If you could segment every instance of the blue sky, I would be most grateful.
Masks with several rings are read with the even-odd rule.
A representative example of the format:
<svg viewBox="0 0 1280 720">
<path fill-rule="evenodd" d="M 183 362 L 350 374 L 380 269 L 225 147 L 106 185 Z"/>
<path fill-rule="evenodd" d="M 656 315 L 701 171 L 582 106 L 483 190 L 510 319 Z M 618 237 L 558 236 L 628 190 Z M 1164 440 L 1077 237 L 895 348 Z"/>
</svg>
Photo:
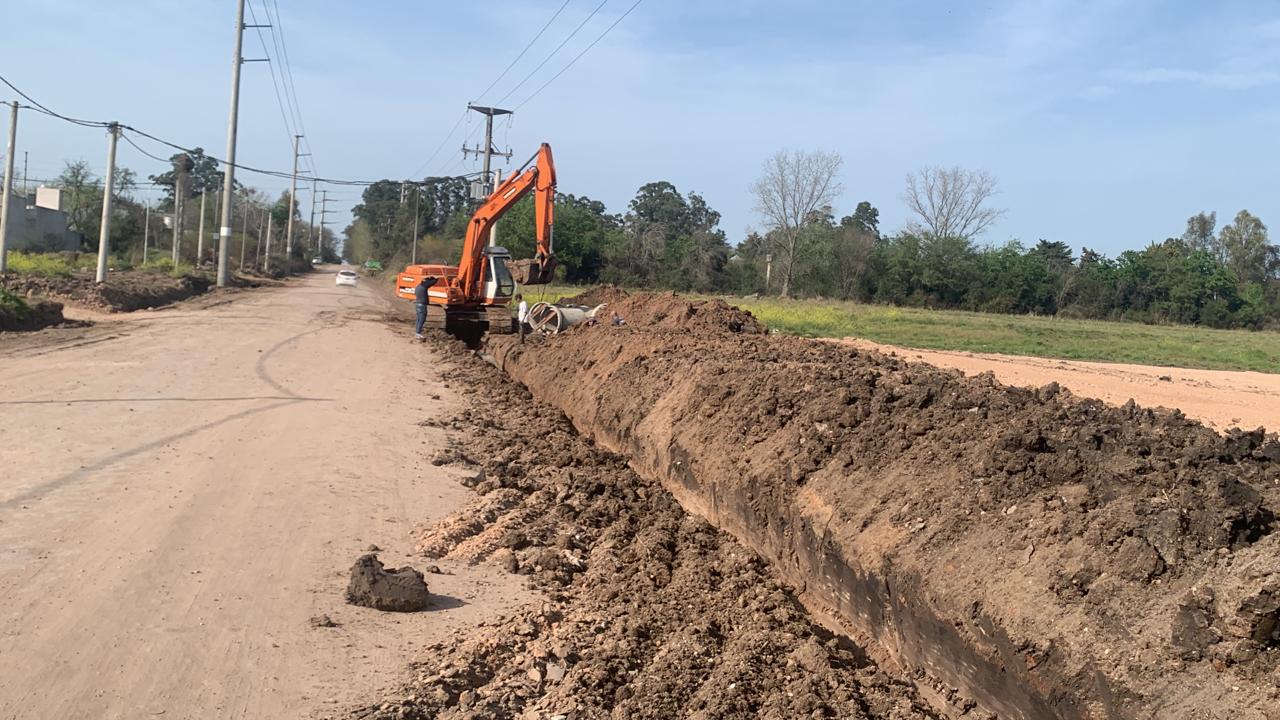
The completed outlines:
<svg viewBox="0 0 1280 720">
<path fill-rule="evenodd" d="M 838 215 L 867 199 L 880 209 L 885 230 L 897 230 L 908 220 L 901 197 L 905 173 L 927 164 L 987 169 L 999 178 L 1005 216 L 982 241 L 1053 239 L 1114 254 L 1180 233 L 1187 215 L 1216 209 L 1222 224 L 1241 207 L 1280 223 L 1276 138 L 1280 133 L 1280 4 L 1233 2 L 814 2 L 646 0 L 582 60 L 498 127 L 498 140 L 523 160 L 544 140 L 555 147 L 561 190 L 602 200 L 620 212 L 640 185 L 661 178 L 702 194 L 720 212 L 732 243 L 758 224 L 748 189 L 764 158 L 781 148 L 837 150 L 846 159 Z M 490 94 L 478 97 L 564 0 L 495 0 L 487 2 L 277 0 L 305 128 L 321 176 L 365 179 L 473 171 L 457 152 L 463 138 L 482 130 L 475 117 L 464 123 L 434 160 L 423 166 L 471 102 L 496 103 L 600 3 L 596 0 L 573 0 L 520 64 Z M 43 103 L 66 114 L 124 122 L 219 155 L 224 152 L 234 1 L 210 0 L 42 0 L 8 4 L 0 14 L 0 72 Z M 245 164 L 288 169 L 290 144 L 265 63 L 244 66 L 240 158 Z M 19 149 L 30 152 L 32 177 L 53 176 L 67 159 L 83 158 L 100 170 L 105 161 L 105 133 L 66 125 L 28 112 L 20 120 Z M 516 106 L 624 12 L 633 0 L 609 0 L 577 37 L 502 104 Z M 123 145 L 120 162 L 146 176 L 161 168 Z M 359 190 L 338 187 L 340 226 Z M 250 185 L 279 192 L 284 181 L 247 176 Z M 246 57 L 262 56 L 256 34 L 246 36 Z M 249 0 L 261 16 L 264 0 Z"/>
</svg>

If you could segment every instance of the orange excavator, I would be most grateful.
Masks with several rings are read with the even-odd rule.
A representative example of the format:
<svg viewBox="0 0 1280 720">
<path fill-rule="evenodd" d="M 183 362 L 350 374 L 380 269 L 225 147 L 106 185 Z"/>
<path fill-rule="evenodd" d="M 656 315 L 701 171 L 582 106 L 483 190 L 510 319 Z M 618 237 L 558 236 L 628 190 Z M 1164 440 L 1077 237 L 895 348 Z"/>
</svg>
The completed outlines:
<svg viewBox="0 0 1280 720">
<path fill-rule="evenodd" d="M 537 153 L 518 170 L 501 183 L 473 214 L 468 225 L 458 266 L 434 264 L 409 265 L 397 276 L 397 294 L 404 299 L 414 300 L 414 290 L 424 277 L 437 279 L 428 291 L 430 307 L 439 309 L 428 313 L 428 324 L 463 336 L 476 336 L 483 331 L 511 333 L 513 325 L 507 306 L 515 292 L 516 283 L 529 285 L 550 283 L 556 265 L 553 242 L 554 199 L 556 188 L 555 170 L 550 145 L 543 143 Z M 531 192 L 535 193 L 535 223 L 536 255 L 531 259 L 513 261 L 505 248 L 487 245 L 491 230 L 495 223 L 520 200 Z"/>
</svg>

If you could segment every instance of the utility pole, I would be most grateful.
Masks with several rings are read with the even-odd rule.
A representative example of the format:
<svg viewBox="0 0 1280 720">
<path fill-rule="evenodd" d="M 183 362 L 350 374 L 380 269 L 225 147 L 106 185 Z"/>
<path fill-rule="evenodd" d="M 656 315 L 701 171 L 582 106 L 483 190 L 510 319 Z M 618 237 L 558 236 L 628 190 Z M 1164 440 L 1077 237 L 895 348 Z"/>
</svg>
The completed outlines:
<svg viewBox="0 0 1280 720">
<path fill-rule="evenodd" d="M 108 261 L 110 234 L 110 223 L 112 210 L 114 177 L 117 149 L 117 144 L 120 132 L 120 126 L 113 122 L 109 125 L 109 143 L 107 164 L 104 181 L 104 191 L 96 275 L 96 283 L 105 283 L 108 269 Z"/>
<path fill-rule="evenodd" d="M 303 136 L 299 134 L 294 136 L 294 153 L 293 170 L 291 184 L 289 213 L 287 222 L 286 239 L 286 252 L 291 254 L 293 236 L 294 220 L 294 216 L 296 209 L 296 200 L 299 154 L 299 144 L 300 140 Z"/>
<path fill-rule="evenodd" d="M 143 265 L 145 265 L 147 261 L 150 223 L 150 202 L 148 199 L 145 204 L 144 237 L 144 244 L 142 258 Z"/>
<path fill-rule="evenodd" d="M 327 197 L 327 191 L 323 190 L 319 192 L 322 196 L 321 201 L 320 222 L 315 251 L 318 256 L 323 256 L 323 249 L 325 218 L 328 212 L 332 212 L 327 209 L 327 203 L 331 201 Z"/>
<path fill-rule="evenodd" d="M 183 198 L 185 194 L 186 182 L 194 164 L 189 154 L 183 153 L 174 161 L 175 175 L 174 200 L 172 258 L 172 263 L 176 269 L 180 261 L 180 252 L 182 225 Z"/>
<path fill-rule="evenodd" d="M 494 222 L 491 226 L 489 241 L 489 247 L 497 247 L 497 237 L 498 223 Z M 500 170 L 495 171 L 495 176 L 493 188 L 495 192 L 496 189 L 501 183 L 502 174 Z"/>
<path fill-rule="evenodd" d="M 16 145 L 16 129 L 19 105 L 17 101 L 12 101 L 11 106 L 10 122 L 2 192 L 0 192 L 0 273 L 7 271 L 7 232 L 15 149 Z"/>
<path fill-rule="evenodd" d="M 249 211 L 249 207 L 248 202 L 244 203 L 243 212 L 242 233 L 239 266 L 239 271 L 243 273 L 244 267 L 245 249 L 245 245 L 247 241 L 247 230 Z"/>
<path fill-rule="evenodd" d="M 262 256 L 263 233 L 266 221 L 266 217 L 261 217 L 256 238 L 255 251 L 255 259 L 254 268 L 261 268 Z M 269 211 L 264 211 L 264 214 L 269 214 Z"/>
<path fill-rule="evenodd" d="M 307 247 L 309 252 L 312 246 L 312 237 L 315 227 L 315 216 L 317 189 L 316 178 L 313 176 L 311 199 L 310 222 L 309 220 Z"/>
<path fill-rule="evenodd" d="M 414 225 L 412 241 L 411 260 L 411 264 L 417 264 L 416 259 L 419 236 L 419 218 L 420 196 L 420 187 L 414 184 Z"/>
<path fill-rule="evenodd" d="M 482 179 L 486 187 L 485 197 L 491 194 L 496 186 L 492 182 L 490 172 L 492 155 L 510 159 L 512 155 L 511 151 L 504 152 L 498 152 L 492 145 L 493 117 L 501 115 L 510 115 L 513 111 L 497 108 L 479 106 L 468 104 L 468 109 L 486 115 L 486 131 L 484 149 L 463 147 L 464 158 L 472 153 L 483 157 Z"/>
<path fill-rule="evenodd" d="M 203 247 L 205 232 L 206 202 L 207 198 L 207 190 L 201 190 L 200 215 L 198 229 L 198 237 L 196 261 L 196 266 L 198 267 L 203 257 Z"/>
<path fill-rule="evenodd" d="M 234 183 L 236 144 L 241 67 L 243 63 L 242 52 L 243 33 L 245 28 L 244 20 L 245 0 L 237 0 L 237 11 L 231 85 L 231 93 L 228 126 L 226 160 L 227 166 L 224 175 L 224 179 L 218 250 L 217 283 L 218 287 L 225 287 L 228 282 L 228 249 L 231 233 L 231 214 Z"/>
<path fill-rule="evenodd" d="M 267 216 L 267 229 L 265 247 L 265 254 L 263 262 L 263 268 L 264 272 L 270 272 L 271 244 L 272 226 L 273 216 L 268 209 Z"/>
</svg>

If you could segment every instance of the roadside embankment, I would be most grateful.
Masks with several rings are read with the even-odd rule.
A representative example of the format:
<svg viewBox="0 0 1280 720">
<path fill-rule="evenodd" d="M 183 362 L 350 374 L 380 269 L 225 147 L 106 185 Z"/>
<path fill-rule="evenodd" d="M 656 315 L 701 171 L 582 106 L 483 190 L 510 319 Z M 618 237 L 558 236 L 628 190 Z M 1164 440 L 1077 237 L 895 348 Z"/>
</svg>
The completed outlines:
<svg viewBox="0 0 1280 720">
<path fill-rule="evenodd" d="M 0 275 L 0 286 L 19 296 L 48 298 L 62 301 L 90 309 L 111 312 L 126 312 L 165 305 L 205 293 L 213 283 L 203 276 L 189 275 L 175 278 L 165 274 L 142 271 L 123 271 L 109 274 L 106 282 L 99 284 L 90 276 L 47 276 L 11 273 Z"/>
<path fill-rule="evenodd" d="M 627 458 L 638 474 L 665 486 L 685 508 L 730 533 L 770 561 L 816 616 L 866 647 L 875 659 L 1005 718 L 1231 718 L 1269 720 L 1280 717 L 1280 442 L 1261 431 L 1219 434 L 1179 414 L 1079 399 L 1053 382 L 1035 391 L 835 344 L 761 334 L 749 315 L 716 301 L 693 303 L 666 295 L 612 299 L 625 325 L 604 322 L 549 338 L 492 338 L 489 350 L 507 373 L 568 416 L 580 432 Z"/>
</svg>

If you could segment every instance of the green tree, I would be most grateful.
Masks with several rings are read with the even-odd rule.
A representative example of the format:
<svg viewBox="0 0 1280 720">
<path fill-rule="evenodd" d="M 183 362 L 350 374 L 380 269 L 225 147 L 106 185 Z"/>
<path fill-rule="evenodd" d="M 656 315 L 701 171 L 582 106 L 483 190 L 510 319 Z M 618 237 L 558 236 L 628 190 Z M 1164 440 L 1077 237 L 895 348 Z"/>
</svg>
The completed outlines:
<svg viewBox="0 0 1280 720">
<path fill-rule="evenodd" d="M 1182 240 L 1193 250 L 1203 251 L 1208 253 L 1220 262 L 1225 262 L 1226 258 L 1221 244 L 1215 234 L 1216 220 L 1216 212 L 1200 212 L 1188 218 Z"/>
<path fill-rule="evenodd" d="M 1267 228 L 1260 219 L 1245 210 L 1241 210 L 1235 217 L 1232 223 L 1222 228 L 1220 235 L 1220 240 L 1225 256 L 1225 263 L 1235 274 L 1242 283 L 1254 282 L 1261 284 L 1267 281 L 1272 276 L 1275 265 L 1276 249 L 1269 244 Z"/>
<path fill-rule="evenodd" d="M 860 201 L 856 207 L 854 213 L 841 219 L 840 223 L 841 227 L 852 227 L 879 239 L 879 211 L 867 201 Z"/>
<path fill-rule="evenodd" d="M 169 157 L 170 163 L 175 166 L 182 162 L 184 155 L 190 157 L 191 169 L 184 184 L 184 196 L 189 199 L 197 197 L 203 192 L 222 192 L 224 181 L 224 175 L 217 160 L 205 154 L 202 148 L 196 147 L 189 153 L 177 153 Z M 164 192 L 163 206 L 172 210 L 175 186 L 178 175 L 177 170 L 171 169 L 169 171 L 149 176 L 150 181 L 162 187 Z M 243 187 L 239 180 L 235 180 L 235 191 Z"/>
</svg>

